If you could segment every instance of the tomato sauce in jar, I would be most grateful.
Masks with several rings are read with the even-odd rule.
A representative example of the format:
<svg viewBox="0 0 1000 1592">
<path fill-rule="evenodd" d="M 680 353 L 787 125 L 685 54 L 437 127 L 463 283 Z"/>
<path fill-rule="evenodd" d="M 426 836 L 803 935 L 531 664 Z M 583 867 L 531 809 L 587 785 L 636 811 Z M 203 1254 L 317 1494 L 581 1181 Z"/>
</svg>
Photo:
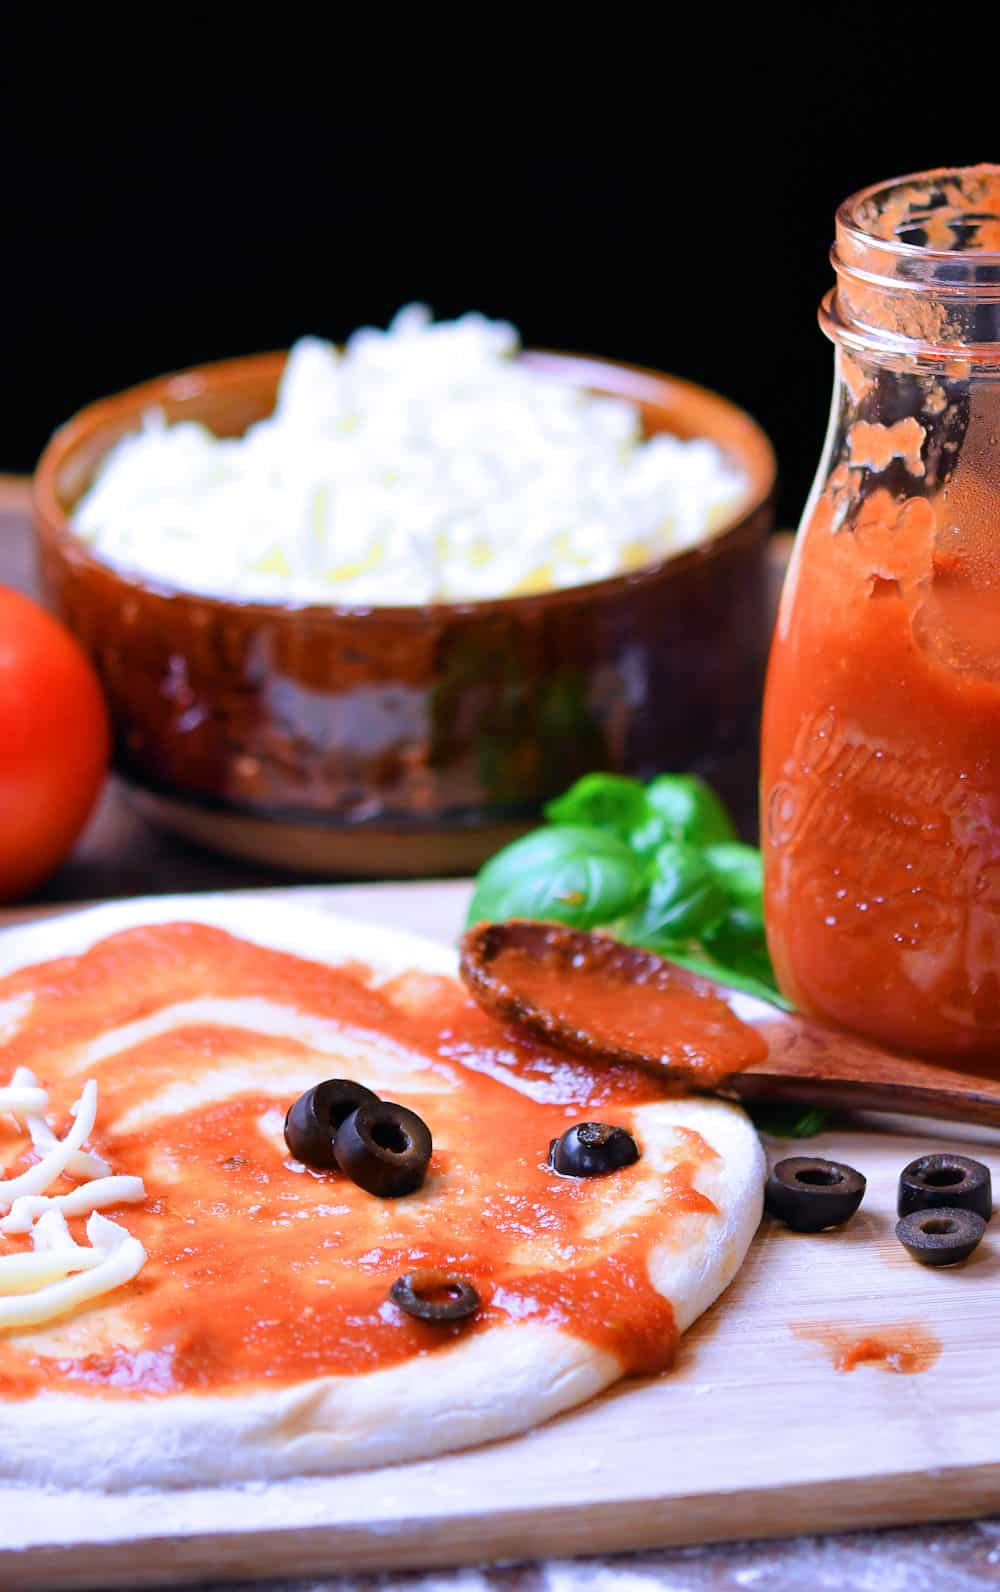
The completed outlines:
<svg viewBox="0 0 1000 1592">
<path fill-rule="evenodd" d="M 825 299 L 820 320 L 837 345 L 837 375 L 828 441 L 786 582 L 770 661 L 763 726 L 761 810 L 769 945 L 782 989 L 799 1007 L 890 1047 L 981 1070 L 1000 1070 L 1000 166 L 928 173 L 864 191 L 843 205 L 837 217 L 837 288 Z"/>
</svg>

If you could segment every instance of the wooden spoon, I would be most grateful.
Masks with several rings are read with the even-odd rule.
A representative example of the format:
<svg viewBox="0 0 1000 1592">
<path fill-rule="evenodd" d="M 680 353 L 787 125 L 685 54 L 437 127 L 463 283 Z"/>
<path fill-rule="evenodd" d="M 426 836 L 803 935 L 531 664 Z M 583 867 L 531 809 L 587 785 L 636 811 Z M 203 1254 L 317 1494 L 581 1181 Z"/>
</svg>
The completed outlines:
<svg viewBox="0 0 1000 1592">
<path fill-rule="evenodd" d="M 588 1058 L 638 1065 L 674 1084 L 713 1089 L 744 1101 L 792 1101 L 829 1108 L 880 1110 L 1000 1127 L 1000 1080 L 969 1075 L 886 1051 L 802 1015 L 785 1011 L 687 972 L 643 949 L 549 923 L 515 920 L 500 924 L 479 924 L 467 932 L 461 946 L 460 975 L 480 1006 L 532 1037 Z"/>
</svg>

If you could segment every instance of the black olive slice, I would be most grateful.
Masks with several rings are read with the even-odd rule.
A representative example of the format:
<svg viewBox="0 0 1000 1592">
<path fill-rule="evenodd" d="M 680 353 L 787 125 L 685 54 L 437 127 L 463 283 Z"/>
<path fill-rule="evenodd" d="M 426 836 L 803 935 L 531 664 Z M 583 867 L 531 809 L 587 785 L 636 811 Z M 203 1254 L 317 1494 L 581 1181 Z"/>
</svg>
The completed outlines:
<svg viewBox="0 0 1000 1592">
<path fill-rule="evenodd" d="M 307 1091 L 296 1100 L 287 1113 L 284 1128 L 285 1141 L 293 1157 L 307 1165 L 319 1169 L 335 1168 L 334 1141 L 338 1130 L 345 1118 L 360 1106 L 378 1104 L 378 1096 L 357 1082 L 347 1079 L 330 1079 Z"/>
<path fill-rule="evenodd" d="M 976 1212 L 962 1208 L 937 1207 L 927 1210 L 913 1211 L 900 1219 L 896 1226 L 896 1235 L 914 1259 L 925 1265 L 938 1267 L 956 1264 L 968 1259 L 980 1242 L 986 1230 L 986 1221 Z"/>
<path fill-rule="evenodd" d="M 904 1168 L 900 1176 L 898 1188 L 897 1213 L 901 1218 L 916 1210 L 942 1207 L 967 1209 L 976 1213 L 988 1222 L 992 1214 L 992 1187 L 990 1169 L 974 1159 L 955 1154 L 929 1154 L 915 1159 Z"/>
<path fill-rule="evenodd" d="M 584 1122 L 567 1129 L 560 1137 L 551 1141 L 549 1149 L 549 1161 L 552 1169 L 560 1175 L 570 1177 L 589 1177 L 605 1174 L 634 1163 L 639 1157 L 639 1150 L 633 1137 L 623 1127 L 602 1123 Z"/>
<path fill-rule="evenodd" d="M 778 1162 L 772 1169 L 765 1189 L 765 1209 L 795 1231 L 816 1232 L 846 1223 L 859 1207 L 866 1189 L 866 1178 L 848 1165 L 812 1157 L 791 1157 Z"/>
<path fill-rule="evenodd" d="M 432 1138 L 429 1129 L 417 1114 L 398 1104 L 377 1100 L 372 1104 L 366 1103 L 346 1118 L 338 1130 L 334 1146 L 337 1164 L 344 1173 L 367 1192 L 384 1197 L 396 1197 L 412 1193 L 422 1184 L 432 1152 Z"/>
<path fill-rule="evenodd" d="M 434 1269 L 421 1269 L 397 1278 L 390 1290 L 390 1297 L 402 1309 L 416 1319 L 433 1324 L 447 1324 L 467 1319 L 480 1308 L 480 1297 L 475 1288 L 463 1278 Z"/>
</svg>

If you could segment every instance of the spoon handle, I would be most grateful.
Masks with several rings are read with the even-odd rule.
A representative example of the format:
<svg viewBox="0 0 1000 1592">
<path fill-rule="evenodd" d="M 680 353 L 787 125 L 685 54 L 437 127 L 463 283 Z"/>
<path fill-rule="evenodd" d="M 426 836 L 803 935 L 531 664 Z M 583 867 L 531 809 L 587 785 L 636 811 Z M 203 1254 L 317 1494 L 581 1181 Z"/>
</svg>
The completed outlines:
<svg viewBox="0 0 1000 1592">
<path fill-rule="evenodd" d="M 785 1100 L 831 1108 L 886 1111 L 1000 1127 L 1000 1079 L 967 1074 L 910 1058 L 897 1056 L 800 1015 L 775 1013 L 752 1023 L 767 1040 L 769 1052 L 765 1059 L 726 1079 L 724 1090 L 742 1101 Z"/>
</svg>

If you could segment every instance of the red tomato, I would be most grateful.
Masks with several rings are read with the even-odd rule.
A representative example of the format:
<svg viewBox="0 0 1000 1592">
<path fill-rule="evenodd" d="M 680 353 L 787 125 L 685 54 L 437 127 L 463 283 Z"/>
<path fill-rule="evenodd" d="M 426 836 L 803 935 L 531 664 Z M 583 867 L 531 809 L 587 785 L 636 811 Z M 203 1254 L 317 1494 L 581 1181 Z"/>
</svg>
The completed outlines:
<svg viewBox="0 0 1000 1592">
<path fill-rule="evenodd" d="M 61 624 L 20 593 L 0 586 L 0 900 L 21 896 L 41 882 L 69 851 L 89 815 L 107 770 L 110 746 L 108 715 L 97 677 L 79 645 Z"/>
</svg>

